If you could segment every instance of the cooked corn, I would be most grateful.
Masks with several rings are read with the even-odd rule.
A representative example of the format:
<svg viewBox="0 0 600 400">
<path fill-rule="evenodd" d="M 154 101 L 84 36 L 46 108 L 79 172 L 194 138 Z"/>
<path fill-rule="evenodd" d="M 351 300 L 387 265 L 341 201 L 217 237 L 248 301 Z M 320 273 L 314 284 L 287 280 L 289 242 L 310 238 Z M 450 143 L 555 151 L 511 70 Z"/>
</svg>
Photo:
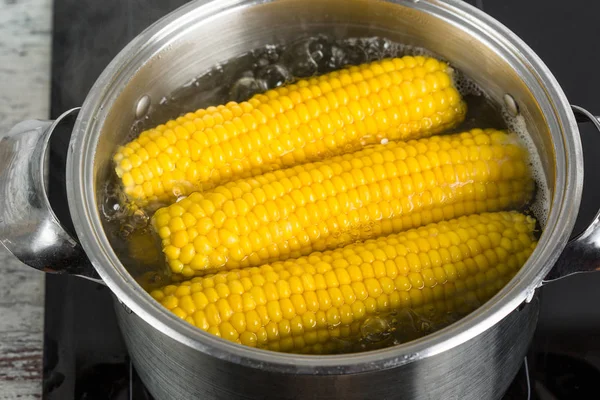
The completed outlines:
<svg viewBox="0 0 600 400">
<path fill-rule="evenodd" d="M 496 293 L 523 265 L 535 247 L 535 219 L 516 212 L 500 212 L 463 217 L 429 225 L 398 234 L 349 245 L 343 248 L 264 266 L 221 272 L 152 291 L 151 295 L 173 313 L 197 327 L 228 340 L 251 346 L 289 352 L 329 352 L 337 345 L 330 340 L 348 338 L 354 335 L 369 316 L 407 309 L 419 312 L 433 308 L 439 314 L 451 312 L 465 313 L 480 305 Z"/>
<path fill-rule="evenodd" d="M 466 105 L 453 85 L 450 67 L 432 57 L 408 57 L 389 59 L 349 68 L 268 91 L 240 104 L 233 103 L 189 114 L 144 132 L 138 138 L 119 148 L 114 158 L 117 173 L 130 200 L 142 206 L 152 203 L 168 203 L 181 196 L 239 178 L 252 176 L 269 171 L 358 149 L 367 144 L 377 143 L 383 139 L 392 140 L 425 137 L 452 127 L 464 119 Z"/>
<path fill-rule="evenodd" d="M 534 186 L 527 165 L 527 151 L 517 143 L 514 134 L 491 130 L 473 130 L 466 133 L 372 146 L 358 152 L 232 182 L 205 193 L 197 192 L 178 202 L 155 213 L 152 222 L 162 241 L 163 252 L 173 272 L 189 276 L 207 270 L 253 266 L 342 246 L 352 242 L 381 236 L 438 221 L 475 213 L 520 208 L 530 200 Z"/>
</svg>

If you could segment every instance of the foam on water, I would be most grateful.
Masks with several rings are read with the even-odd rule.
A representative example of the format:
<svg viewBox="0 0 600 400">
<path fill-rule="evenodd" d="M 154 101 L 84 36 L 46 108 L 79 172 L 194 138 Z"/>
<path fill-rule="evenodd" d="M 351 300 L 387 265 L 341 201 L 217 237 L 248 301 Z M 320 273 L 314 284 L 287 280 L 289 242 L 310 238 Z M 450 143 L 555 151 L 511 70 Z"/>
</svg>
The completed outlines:
<svg viewBox="0 0 600 400">
<path fill-rule="evenodd" d="M 526 148 L 529 156 L 529 164 L 536 186 L 535 198 L 529 206 L 529 210 L 536 218 L 543 229 L 546 224 L 548 215 L 551 196 L 543 167 L 539 153 L 527 128 L 526 121 L 522 115 L 513 116 L 504 106 L 499 109 L 500 116 L 508 131 L 515 133 L 519 139 L 520 144 Z M 474 96 L 480 98 L 481 103 L 482 101 L 492 102 L 484 90 L 468 77 L 459 71 L 454 69 L 453 74 L 454 85 L 463 97 Z"/>
<path fill-rule="evenodd" d="M 502 116 L 506 122 L 509 130 L 517 134 L 521 143 L 527 148 L 529 157 L 529 163 L 536 185 L 536 191 L 534 200 L 529 207 L 530 210 L 537 219 L 543 229 L 546 225 L 551 195 L 539 153 L 527 128 L 525 120 L 522 115 L 512 116 L 506 109 L 502 109 Z"/>
<path fill-rule="evenodd" d="M 453 74 L 454 82 L 455 86 L 461 95 L 465 96 L 470 95 L 476 96 L 480 96 L 484 95 L 483 90 L 474 82 L 461 72 L 457 70 L 453 70 Z"/>
</svg>

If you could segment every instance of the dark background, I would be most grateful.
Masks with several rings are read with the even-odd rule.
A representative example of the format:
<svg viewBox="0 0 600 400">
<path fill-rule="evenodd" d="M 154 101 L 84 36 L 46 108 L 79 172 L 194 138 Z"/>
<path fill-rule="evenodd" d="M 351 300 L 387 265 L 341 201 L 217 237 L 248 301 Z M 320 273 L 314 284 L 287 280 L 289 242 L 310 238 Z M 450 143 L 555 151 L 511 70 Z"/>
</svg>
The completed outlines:
<svg viewBox="0 0 600 400">
<path fill-rule="evenodd" d="M 104 399 L 131 398 L 132 389 L 127 379 L 132 375 L 120 337 L 116 334 L 115 319 L 109 292 L 105 287 L 67 276 L 48 276 L 46 288 L 45 399 Z M 186 2 L 181 0 L 54 0 L 54 30 L 52 76 L 52 118 L 56 117 L 67 109 L 81 105 L 87 93 L 106 65 L 134 36 L 154 21 Z M 533 48 L 554 74 L 572 103 L 585 107 L 593 113 L 600 114 L 600 54 L 596 46 L 600 33 L 599 23 L 600 2 L 581 0 L 562 1 L 554 0 L 473 0 L 469 1 L 505 24 Z M 541 289 L 542 314 L 534 347 L 584 354 L 586 359 L 600 365 L 600 273 L 570 277 Z M 584 144 L 586 177 L 579 229 L 595 214 L 600 203 L 600 184 L 597 179 L 599 158 L 593 156 L 600 146 L 600 135 L 585 123 L 581 127 Z M 53 144 L 55 152 L 53 168 L 61 169 L 60 146 L 66 146 L 68 139 L 65 135 L 56 139 Z"/>
<path fill-rule="evenodd" d="M 585 108 L 596 115 L 600 115 L 600 97 L 597 92 L 600 87 L 599 65 L 600 59 L 597 43 L 600 33 L 598 16 L 600 12 L 600 2 L 583 0 L 560 1 L 552 0 L 470 0 L 471 4 L 480 6 L 486 12 L 504 24 L 526 42 L 546 64 L 558 81 L 571 103 Z M 600 274 L 581 274 L 554 283 L 542 289 L 543 309 L 539 329 L 560 330 L 564 328 L 590 330 L 600 335 L 600 306 L 600 281 Z M 597 212 L 600 205 L 600 159 L 596 156 L 600 151 L 600 134 L 587 123 L 579 125 L 584 149 L 585 171 L 584 193 L 575 233 L 580 232 Z"/>
</svg>

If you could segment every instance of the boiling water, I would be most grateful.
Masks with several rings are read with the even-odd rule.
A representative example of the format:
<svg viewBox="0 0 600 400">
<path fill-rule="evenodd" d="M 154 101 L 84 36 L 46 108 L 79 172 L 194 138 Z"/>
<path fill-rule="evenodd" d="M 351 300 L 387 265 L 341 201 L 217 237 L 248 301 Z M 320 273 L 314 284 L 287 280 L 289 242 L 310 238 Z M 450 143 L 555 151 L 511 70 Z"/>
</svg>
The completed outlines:
<svg viewBox="0 0 600 400">
<path fill-rule="evenodd" d="M 230 101 L 245 101 L 255 94 L 292 82 L 296 79 L 325 73 L 350 65 L 354 65 L 389 57 L 400 57 L 404 55 L 434 55 L 423 49 L 399 44 L 380 38 L 355 38 L 335 40 L 320 36 L 301 40 L 286 46 L 266 46 L 217 66 L 168 95 L 152 106 L 148 115 L 134 123 L 126 140 L 131 140 L 141 132 L 193 110 L 226 103 Z M 161 286 L 182 279 L 170 274 L 160 250 L 160 242 L 149 225 L 151 211 L 134 210 L 125 205 L 127 201 L 119 188 L 114 172 L 103 190 L 100 206 L 112 246 L 130 272 L 146 290 Z M 477 128 L 509 129 L 518 134 L 524 144 L 529 148 L 531 156 L 530 160 L 537 184 L 535 201 L 526 211 L 534 214 L 543 228 L 545 222 L 549 196 L 539 158 L 529 137 L 522 117 L 512 117 L 500 107 L 489 100 L 485 93 L 459 71 L 454 71 L 455 83 L 468 105 L 468 113 L 464 122 L 453 130 L 454 132 Z M 446 326 L 463 316 L 457 313 L 440 315 L 433 310 L 405 310 L 371 317 L 364 321 L 352 339 L 336 343 L 336 351 L 351 352 L 383 347 L 409 341 Z M 471 310 L 477 308 L 480 304 L 469 304 Z"/>
</svg>

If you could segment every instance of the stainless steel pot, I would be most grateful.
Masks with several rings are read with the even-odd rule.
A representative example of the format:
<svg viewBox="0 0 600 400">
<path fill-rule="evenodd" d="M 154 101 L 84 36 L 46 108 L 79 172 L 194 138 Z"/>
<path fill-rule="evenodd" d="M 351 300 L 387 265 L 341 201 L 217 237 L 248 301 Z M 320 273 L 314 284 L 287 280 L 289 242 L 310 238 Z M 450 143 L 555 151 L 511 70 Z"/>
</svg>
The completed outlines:
<svg viewBox="0 0 600 400">
<path fill-rule="evenodd" d="M 598 217 L 580 237 L 566 245 L 578 212 L 583 180 L 582 151 L 574 114 L 558 83 L 538 57 L 512 32 L 485 14 L 458 0 L 410 0 L 380 1 L 356 0 L 217 0 L 192 2 L 157 22 L 132 41 L 101 74 L 79 112 L 68 151 L 67 178 L 69 208 L 81 246 L 66 233 L 49 206 L 44 185 L 45 151 L 51 132 L 62 118 L 55 122 L 24 122 L 0 138 L 0 241 L 27 265 L 52 272 L 73 273 L 104 282 L 114 293 L 119 324 L 133 360 L 145 384 L 157 399 L 314 398 L 496 399 L 502 396 L 520 366 L 536 325 L 538 308 L 535 292 L 549 276 L 552 280 L 577 271 L 593 270 L 598 259 L 596 233 Z M 538 246 L 519 274 L 485 305 L 455 324 L 419 340 L 391 348 L 352 355 L 324 356 L 298 356 L 258 350 L 230 343 L 195 328 L 165 310 L 134 282 L 111 248 L 99 217 L 97 191 L 110 167 L 110 156 L 148 100 L 156 101 L 210 67 L 257 47 L 319 33 L 334 36 L 382 36 L 400 42 L 424 47 L 447 59 L 478 83 L 495 100 L 521 114 L 539 153 L 550 192 L 548 219 Z M 589 116 L 600 129 L 600 123 L 590 114 L 576 107 L 577 114 Z"/>
</svg>

